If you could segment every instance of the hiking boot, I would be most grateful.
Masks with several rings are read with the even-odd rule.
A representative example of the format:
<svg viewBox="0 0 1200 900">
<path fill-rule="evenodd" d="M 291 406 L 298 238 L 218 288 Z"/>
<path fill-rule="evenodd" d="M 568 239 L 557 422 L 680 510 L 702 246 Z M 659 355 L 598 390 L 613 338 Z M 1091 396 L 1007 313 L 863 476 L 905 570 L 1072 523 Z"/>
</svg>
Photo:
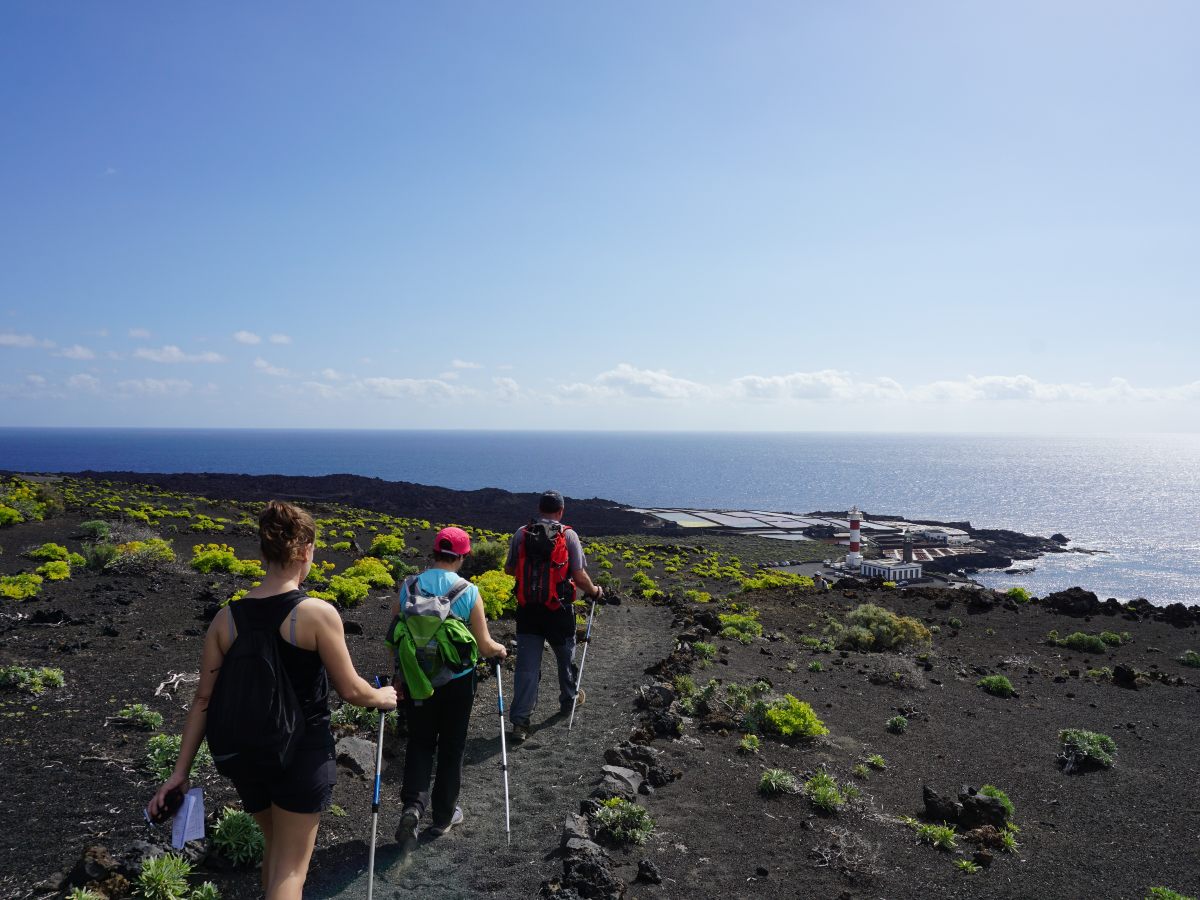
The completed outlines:
<svg viewBox="0 0 1200 900">
<path fill-rule="evenodd" d="M 577 692 L 577 696 L 573 706 L 581 707 L 586 703 L 586 692 L 581 687 Z M 560 713 L 568 716 L 572 710 L 572 702 L 560 703 Z"/>
<path fill-rule="evenodd" d="M 453 812 L 452 817 L 449 823 L 441 826 L 437 825 L 430 826 L 427 830 L 431 834 L 435 836 L 443 835 L 454 827 L 461 824 L 464 818 L 461 807 L 456 806 Z"/>
<path fill-rule="evenodd" d="M 528 724 L 518 724 L 514 723 L 511 732 L 510 739 L 513 744 L 522 744 L 528 737 L 530 732 L 530 728 Z"/>
<path fill-rule="evenodd" d="M 410 840 L 416 840 L 420 813 L 418 807 L 410 806 L 404 808 L 395 835 L 397 843 L 403 844 Z"/>
</svg>

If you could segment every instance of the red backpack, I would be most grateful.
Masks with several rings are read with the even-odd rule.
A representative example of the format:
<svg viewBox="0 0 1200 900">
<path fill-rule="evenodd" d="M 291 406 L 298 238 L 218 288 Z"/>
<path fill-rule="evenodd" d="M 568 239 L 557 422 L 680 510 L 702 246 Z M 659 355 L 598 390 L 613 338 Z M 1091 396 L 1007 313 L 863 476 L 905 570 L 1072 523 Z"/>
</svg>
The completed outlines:
<svg viewBox="0 0 1200 900">
<path fill-rule="evenodd" d="M 521 529 L 522 537 L 519 545 L 516 572 L 518 606 L 541 606 L 550 611 L 557 611 L 574 600 L 575 585 L 571 578 L 566 532 L 572 529 L 557 522 L 535 521 Z"/>
</svg>

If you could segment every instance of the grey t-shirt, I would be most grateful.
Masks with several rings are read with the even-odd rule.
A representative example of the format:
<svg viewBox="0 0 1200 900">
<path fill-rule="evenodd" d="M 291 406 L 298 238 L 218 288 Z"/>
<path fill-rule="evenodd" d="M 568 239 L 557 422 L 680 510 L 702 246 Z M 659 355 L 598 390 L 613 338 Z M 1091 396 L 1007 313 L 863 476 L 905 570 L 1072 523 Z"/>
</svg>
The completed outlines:
<svg viewBox="0 0 1200 900">
<path fill-rule="evenodd" d="M 566 603 L 557 610 L 550 610 L 541 605 L 518 606 L 516 619 L 518 634 L 537 634 L 552 640 L 562 640 L 572 637 L 575 632 L 575 613 L 571 603 Z M 571 574 L 586 567 L 586 561 L 578 534 L 572 529 L 565 531 L 568 554 L 568 569 Z M 519 528 L 511 539 L 505 567 L 514 568 L 518 565 L 520 547 L 524 532 Z M 538 522 L 555 523 L 555 520 L 539 518 Z"/>
<path fill-rule="evenodd" d="M 578 534 L 572 529 L 566 531 L 566 536 L 568 555 L 568 569 L 571 574 L 586 567 L 586 560 Z M 511 538 L 506 561 L 506 567 L 516 566 L 521 542 L 523 536 L 521 529 L 517 529 Z M 549 524 L 558 524 L 556 520 L 539 518 L 538 522 Z"/>
</svg>

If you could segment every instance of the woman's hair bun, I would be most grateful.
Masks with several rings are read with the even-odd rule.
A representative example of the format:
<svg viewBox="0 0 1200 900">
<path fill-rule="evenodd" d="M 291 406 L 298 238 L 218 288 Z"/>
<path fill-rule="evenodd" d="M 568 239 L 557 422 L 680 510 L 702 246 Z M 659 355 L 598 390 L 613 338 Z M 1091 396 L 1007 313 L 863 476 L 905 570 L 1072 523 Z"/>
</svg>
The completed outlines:
<svg viewBox="0 0 1200 900">
<path fill-rule="evenodd" d="M 315 524 L 311 515 L 299 507 L 289 503 L 273 500 L 268 502 L 259 517 L 260 546 L 263 559 L 285 567 L 304 555 L 304 548 L 315 540 Z"/>
</svg>

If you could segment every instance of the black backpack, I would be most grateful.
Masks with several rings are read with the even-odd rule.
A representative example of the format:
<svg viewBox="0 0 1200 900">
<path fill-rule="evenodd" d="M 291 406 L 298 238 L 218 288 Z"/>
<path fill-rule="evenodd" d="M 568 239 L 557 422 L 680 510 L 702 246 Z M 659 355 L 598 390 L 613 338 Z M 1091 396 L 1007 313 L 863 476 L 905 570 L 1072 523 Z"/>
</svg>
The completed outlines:
<svg viewBox="0 0 1200 900">
<path fill-rule="evenodd" d="M 207 715 L 206 737 L 218 772 L 233 777 L 252 773 L 266 777 L 283 772 L 290 764 L 305 730 L 304 715 L 293 686 L 283 666 L 278 629 L 295 604 L 285 607 L 265 621 L 253 624 L 242 600 L 230 606 L 237 634 L 224 659 L 215 684 Z"/>
</svg>

